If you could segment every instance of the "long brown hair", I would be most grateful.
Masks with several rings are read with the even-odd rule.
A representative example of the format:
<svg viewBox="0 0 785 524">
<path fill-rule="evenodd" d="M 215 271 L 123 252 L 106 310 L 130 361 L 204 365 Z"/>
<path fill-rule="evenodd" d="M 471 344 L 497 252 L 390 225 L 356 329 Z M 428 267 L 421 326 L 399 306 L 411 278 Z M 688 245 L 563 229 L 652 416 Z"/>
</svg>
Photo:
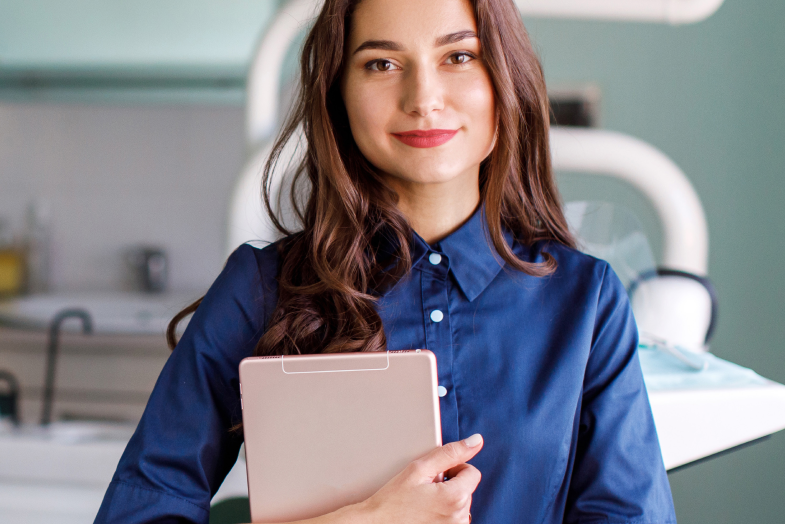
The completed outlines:
<svg viewBox="0 0 785 524">
<path fill-rule="evenodd" d="M 340 90 L 345 51 L 353 9 L 360 0 L 327 0 L 304 43 L 300 65 L 300 85 L 297 100 L 263 170 L 263 201 L 277 228 L 288 237 L 279 244 L 278 304 L 270 319 L 268 328 L 256 346 L 256 355 L 386 350 L 386 341 L 373 290 L 386 279 L 398 279 L 411 269 L 410 243 L 413 231 L 396 205 L 398 197 L 359 150 L 352 136 Z M 472 0 L 484 62 L 494 86 L 498 132 L 495 148 L 480 167 L 480 191 L 491 241 L 501 258 L 514 269 L 540 277 L 554 272 L 557 262 L 546 253 L 542 264 L 519 260 L 504 240 L 503 229 L 508 228 L 522 244 L 548 239 L 571 247 L 575 244 L 566 224 L 552 172 L 549 148 L 549 106 L 542 69 L 513 0 Z M 306 153 L 291 179 L 291 203 L 303 229 L 292 235 L 274 208 L 271 195 L 272 175 L 287 143 L 303 132 Z M 394 270 L 386 272 L 377 258 L 375 237 L 382 235 L 396 247 Z M 166 334 L 170 345 L 174 348 L 176 323 L 199 307 L 199 300 L 174 317 Z"/>
</svg>

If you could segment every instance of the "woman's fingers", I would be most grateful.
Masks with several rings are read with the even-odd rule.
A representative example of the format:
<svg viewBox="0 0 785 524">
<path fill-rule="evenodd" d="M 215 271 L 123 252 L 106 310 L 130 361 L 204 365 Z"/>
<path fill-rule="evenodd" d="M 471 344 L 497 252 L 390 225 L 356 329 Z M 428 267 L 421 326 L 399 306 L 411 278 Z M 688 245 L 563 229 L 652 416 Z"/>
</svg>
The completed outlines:
<svg viewBox="0 0 785 524">
<path fill-rule="evenodd" d="M 458 475 L 458 473 L 470 465 L 462 463 L 444 472 L 445 481 Z"/>
<path fill-rule="evenodd" d="M 369 520 L 380 523 L 397 522 L 432 524 L 439 523 L 464 524 L 469 521 L 469 512 L 473 493 L 481 479 L 480 473 L 473 465 L 465 464 L 483 448 L 483 439 L 478 433 L 464 440 L 450 443 L 435 449 L 419 459 L 412 462 L 371 497 L 359 506 L 362 511 L 375 517 Z M 448 472 L 449 482 L 434 482 L 443 472 Z"/>
<path fill-rule="evenodd" d="M 450 469 L 445 475 L 450 479 L 447 483 L 452 486 L 452 488 L 473 493 L 475 490 L 481 479 L 481 473 L 477 468 L 469 464 L 462 464 Z"/>
<path fill-rule="evenodd" d="M 476 455 L 482 447 L 483 440 L 481 435 L 475 434 L 461 441 L 449 443 L 434 450 L 428 454 L 412 463 L 416 475 L 422 477 L 423 480 L 431 481 L 440 474 L 466 462 Z"/>
</svg>

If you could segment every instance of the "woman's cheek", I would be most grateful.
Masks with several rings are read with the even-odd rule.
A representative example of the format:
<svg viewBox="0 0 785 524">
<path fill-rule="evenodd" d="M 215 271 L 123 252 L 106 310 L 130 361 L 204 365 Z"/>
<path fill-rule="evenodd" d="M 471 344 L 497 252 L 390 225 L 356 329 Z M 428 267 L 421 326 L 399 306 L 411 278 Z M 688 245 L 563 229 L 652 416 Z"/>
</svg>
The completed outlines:
<svg viewBox="0 0 785 524">
<path fill-rule="evenodd" d="M 387 99 L 385 89 L 377 89 L 369 85 L 367 89 L 357 90 L 355 99 L 352 103 L 354 108 L 349 113 L 350 124 L 355 141 L 363 154 L 371 161 L 378 160 L 381 152 L 389 149 L 387 130 L 390 117 L 390 108 L 395 108 L 395 102 Z"/>
<path fill-rule="evenodd" d="M 493 89 L 489 79 L 484 75 L 479 75 L 465 82 L 460 83 L 457 87 L 456 100 L 460 101 L 461 110 L 469 119 L 475 129 L 473 134 L 477 140 L 482 136 L 488 135 L 492 138 L 495 125 L 495 114 Z"/>
<path fill-rule="evenodd" d="M 348 117 L 351 130 L 356 143 L 362 148 L 363 144 L 371 130 L 369 128 L 373 123 L 372 112 L 372 108 L 368 102 L 368 95 L 365 90 L 356 88 L 349 90 L 350 96 L 345 102 Z"/>
</svg>

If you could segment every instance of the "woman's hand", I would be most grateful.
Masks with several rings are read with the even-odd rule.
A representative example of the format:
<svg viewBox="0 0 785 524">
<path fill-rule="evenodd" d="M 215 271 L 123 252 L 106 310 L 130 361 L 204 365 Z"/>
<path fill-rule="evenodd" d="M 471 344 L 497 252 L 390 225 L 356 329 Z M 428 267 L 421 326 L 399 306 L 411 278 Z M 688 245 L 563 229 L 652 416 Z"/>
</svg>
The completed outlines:
<svg viewBox="0 0 785 524">
<path fill-rule="evenodd" d="M 473 494 L 481 478 L 480 472 L 473 466 L 466 463 L 482 449 L 483 439 L 478 433 L 461 441 L 449 443 L 412 462 L 372 496 L 363 502 L 347 506 L 329 514 L 289 524 L 469 524 L 471 520 L 469 512 Z M 439 477 L 443 473 L 446 480 L 440 483 Z"/>
<path fill-rule="evenodd" d="M 369 517 L 362 520 L 371 524 L 466 524 L 470 522 L 469 513 L 473 494 L 481 478 L 480 472 L 473 466 L 465 463 L 481 451 L 483 440 L 478 433 L 461 441 L 449 443 L 414 461 L 367 500 L 357 505 L 353 508 Z M 441 473 L 445 473 L 445 482 L 439 482 L 438 478 Z"/>
</svg>

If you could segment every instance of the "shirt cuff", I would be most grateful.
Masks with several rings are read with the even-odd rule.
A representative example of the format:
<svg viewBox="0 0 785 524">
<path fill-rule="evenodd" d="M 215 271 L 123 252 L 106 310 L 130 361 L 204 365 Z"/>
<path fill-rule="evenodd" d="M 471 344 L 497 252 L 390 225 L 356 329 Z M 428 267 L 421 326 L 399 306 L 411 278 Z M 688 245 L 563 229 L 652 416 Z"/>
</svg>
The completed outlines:
<svg viewBox="0 0 785 524">
<path fill-rule="evenodd" d="M 120 480 L 113 480 L 109 486 L 95 520 L 95 524 L 109 523 L 116 524 L 126 524 L 159 523 L 185 520 L 194 523 L 207 524 L 209 520 L 209 508 L 205 508 L 188 500 L 153 488 L 137 486 Z"/>
</svg>

